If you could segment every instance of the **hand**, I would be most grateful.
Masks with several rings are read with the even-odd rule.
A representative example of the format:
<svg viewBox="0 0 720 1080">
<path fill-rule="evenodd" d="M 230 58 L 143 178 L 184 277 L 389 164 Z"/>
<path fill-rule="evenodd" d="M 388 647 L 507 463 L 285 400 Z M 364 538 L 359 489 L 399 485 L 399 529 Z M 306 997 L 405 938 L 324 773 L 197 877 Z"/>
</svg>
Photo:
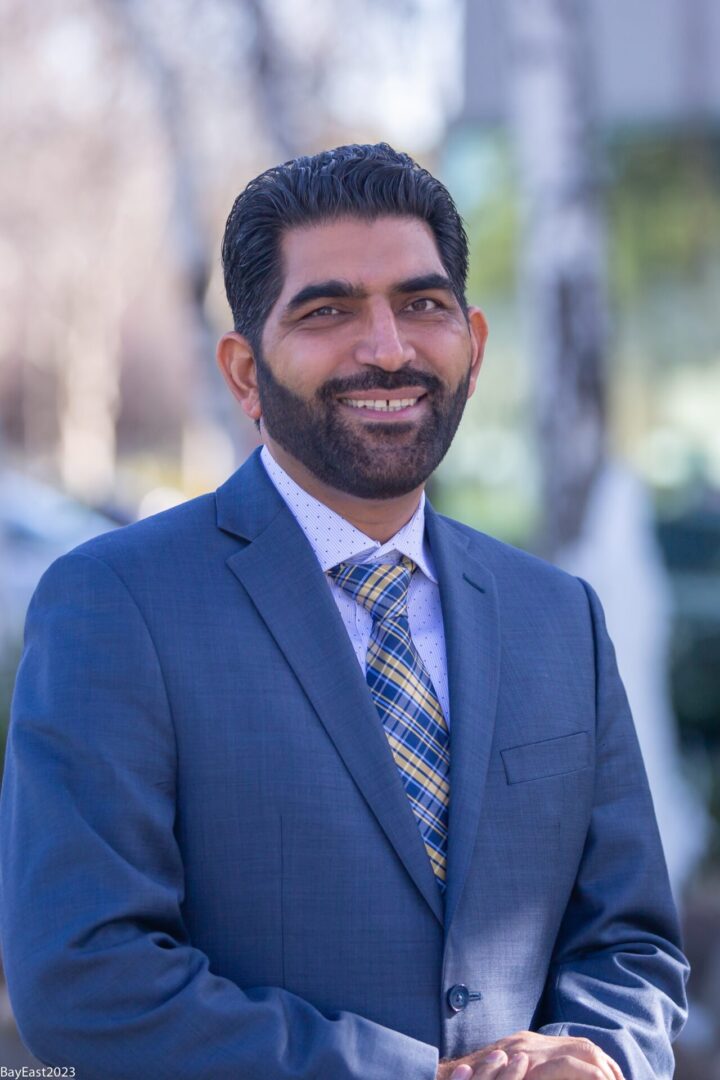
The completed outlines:
<svg viewBox="0 0 720 1080">
<path fill-rule="evenodd" d="M 527 1080 L 599 1080 L 624 1080 L 620 1067 L 612 1058 L 587 1038 L 549 1036 L 527 1031 L 522 1031 L 499 1040 L 486 1050 L 502 1049 L 510 1059 L 515 1053 L 522 1052 L 528 1056 Z"/>
<path fill-rule="evenodd" d="M 468 1056 L 440 1064 L 436 1080 L 522 1080 L 526 1075 L 528 1080 L 624 1080 L 621 1069 L 613 1059 L 588 1039 L 545 1035 L 527 1031 L 522 1031 L 497 1041 Z M 495 1060 L 493 1052 L 502 1052 L 503 1057 Z"/>
<path fill-rule="evenodd" d="M 436 1080 L 524 1080 L 528 1066 L 528 1056 L 521 1052 L 514 1054 L 510 1060 L 504 1051 L 488 1048 L 464 1058 L 441 1062 L 438 1071 Z"/>
</svg>

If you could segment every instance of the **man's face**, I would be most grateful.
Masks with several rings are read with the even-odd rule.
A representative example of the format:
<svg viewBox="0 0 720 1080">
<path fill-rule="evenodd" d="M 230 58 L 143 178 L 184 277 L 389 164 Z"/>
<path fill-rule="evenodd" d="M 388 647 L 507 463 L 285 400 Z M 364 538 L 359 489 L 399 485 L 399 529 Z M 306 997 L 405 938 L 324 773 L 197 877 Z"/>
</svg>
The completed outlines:
<svg viewBox="0 0 720 1080">
<path fill-rule="evenodd" d="M 286 231 L 281 244 L 284 285 L 262 331 L 262 354 L 255 357 L 262 420 L 268 437 L 327 486 L 364 499 L 386 499 L 403 495 L 421 486 L 443 458 L 453 438 L 478 373 L 485 331 L 481 313 L 473 312 L 468 323 L 452 290 L 429 227 L 417 218 L 383 217 L 371 223 L 352 218 Z"/>
</svg>

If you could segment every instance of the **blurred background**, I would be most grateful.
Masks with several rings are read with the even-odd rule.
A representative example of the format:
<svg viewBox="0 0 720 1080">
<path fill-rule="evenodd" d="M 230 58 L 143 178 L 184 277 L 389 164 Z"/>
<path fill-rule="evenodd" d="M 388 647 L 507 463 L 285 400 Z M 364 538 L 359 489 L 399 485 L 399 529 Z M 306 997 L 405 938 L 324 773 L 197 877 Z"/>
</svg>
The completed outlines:
<svg viewBox="0 0 720 1080">
<path fill-rule="evenodd" d="M 25 608 L 39 576 L 53 558 L 88 537 L 216 487 L 255 446 L 255 432 L 224 389 L 214 362 L 215 339 L 232 325 L 220 278 L 219 243 L 232 200 L 252 176 L 281 160 L 343 143 L 387 141 L 413 155 L 447 184 L 465 219 L 473 252 L 468 299 L 484 308 L 491 328 L 485 367 L 455 443 L 432 483 L 431 499 L 443 511 L 550 559 L 591 581 L 601 596 L 637 723 L 693 969 L 691 1018 L 677 1049 L 680 1080 L 720 1078 L 720 65 L 720 5 L 714 0 L 266 0 L 5 0 L 0 16 L 0 132 L 4 162 L 0 178 L 0 727 L 4 736 Z M 6 995 L 0 999 L 0 1064 L 31 1062 L 16 1036 Z"/>
</svg>

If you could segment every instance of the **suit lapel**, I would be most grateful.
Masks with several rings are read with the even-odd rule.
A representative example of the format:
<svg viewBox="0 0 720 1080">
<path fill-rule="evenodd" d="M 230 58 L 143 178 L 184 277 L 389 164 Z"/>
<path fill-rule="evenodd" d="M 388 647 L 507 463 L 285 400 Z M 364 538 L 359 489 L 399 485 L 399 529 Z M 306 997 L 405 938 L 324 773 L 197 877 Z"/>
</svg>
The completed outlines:
<svg viewBox="0 0 720 1080">
<path fill-rule="evenodd" d="M 443 919 L 441 899 L 418 828 L 365 681 L 328 585 L 307 539 L 271 483 L 257 453 L 217 492 L 218 526 L 250 541 L 228 559 L 228 565 L 246 590 L 304 690 L 351 775 L 420 892 L 441 923 Z"/>
<path fill-rule="evenodd" d="M 477 834 L 494 728 L 499 676 L 499 640 L 497 598 L 494 576 L 470 553 L 468 535 L 437 514 L 428 506 L 426 512 L 426 523 L 440 586 L 448 666 L 450 710 L 450 743 L 451 749 L 447 887 L 445 905 L 445 930 L 447 935 L 465 883 Z"/>
</svg>

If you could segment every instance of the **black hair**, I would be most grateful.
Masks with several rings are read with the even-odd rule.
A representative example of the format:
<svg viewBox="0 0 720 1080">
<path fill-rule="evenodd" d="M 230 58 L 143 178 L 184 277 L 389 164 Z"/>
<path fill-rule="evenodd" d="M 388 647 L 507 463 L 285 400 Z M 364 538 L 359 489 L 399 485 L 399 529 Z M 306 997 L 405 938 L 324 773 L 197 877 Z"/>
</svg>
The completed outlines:
<svg viewBox="0 0 720 1080">
<path fill-rule="evenodd" d="M 283 232 L 289 228 L 348 217 L 371 221 L 383 215 L 413 216 L 425 221 L 433 232 L 441 261 L 460 305 L 467 315 L 465 292 L 468 264 L 468 242 L 460 215 L 446 187 L 405 153 L 396 151 L 385 143 L 370 145 L 349 145 L 294 159 L 265 171 L 250 182 L 234 202 L 226 226 L 221 250 L 226 291 L 236 331 L 244 335 L 258 355 L 263 326 L 283 287 L 280 245 Z"/>
</svg>

